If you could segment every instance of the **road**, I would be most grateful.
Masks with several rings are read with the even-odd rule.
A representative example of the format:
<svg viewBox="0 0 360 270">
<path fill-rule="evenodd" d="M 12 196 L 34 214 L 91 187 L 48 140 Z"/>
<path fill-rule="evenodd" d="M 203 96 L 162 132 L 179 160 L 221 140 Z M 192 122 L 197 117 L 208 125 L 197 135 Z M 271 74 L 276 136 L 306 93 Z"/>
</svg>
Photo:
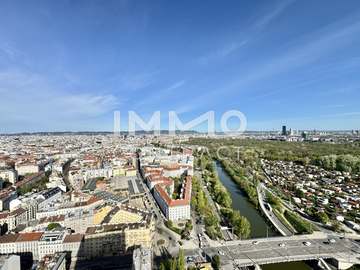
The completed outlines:
<svg viewBox="0 0 360 270">
<path fill-rule="evenodd" d="M 265 198 L 263 184 L 260 183 L 257 188 L 257 190 L 259 202 L 261 209 L 266 216 L 271 222 L 278 231 L 284 236 L 290 236 L 294 234 L 280 221 L 272 211 L 268 210 L 265 206 L 265 203 L 264 196 Z"/>
<path fill-rule="evenodd" d="M 236 244 L 229 244 L 227 242 L 222 246 L 202 249 L 206 254 L 211 257 L 217 254 L 221 257 L 221 261 L 223 265 L 235 264 L 241 266 L 248 266 L 256 264 L 260 265 L 265 264 L 292 261 L 297 261 L 321 258 L 330 258 L 334 257 L 347 262 L 360 263 L 360 246 L 353 241 L 348 239 L 341 239 L 337 238 L 335 243 L 329 244 L 326 237 L 314 238 L 306 236 L 295 236 L 291 237 L 276 237 L 267 239 L 263 239 L 255 241 L 251 240 L 243 241 L 236 241 Z M 184 253 L 188 256 L 194 254 L 198 254 L 199 250 L 187 251 Z M 304 245 L 304 242 L 310 242 L 309 246 Z"/>
<path fill-rule="evenodd" d="M 158 232 L 162 232 L 155 235 L 154 243 L 153 244 L 155 255 L 161 255 L 160 252 L 161 252 L 160 247 L 157 246 L 157 240 L 165 239 L 168 244 L 166 247 L 168 253 L 173 254 L 173 255 L 177 254 L 180 246 L 179 242 L 181 241 L 185 248 L 193 248 L 198 247 L 199 244 L 196 235 L 192 234 L 192 239 L 188 241 L 186 240 L 182 240 L 180 236 L 165 226 L 166 219 L 154 198 L 150 190 L 146 184 L 144 179 L 139 168 L 140 168 L 140 164 L 137 164 L 137 177 L 142 180 L 141 183 L 145 191 L 146 195 L 145 199 L 147 204 L 147 208 L 154 214 L 155 218 L 155 226 Z"/>
</svg>

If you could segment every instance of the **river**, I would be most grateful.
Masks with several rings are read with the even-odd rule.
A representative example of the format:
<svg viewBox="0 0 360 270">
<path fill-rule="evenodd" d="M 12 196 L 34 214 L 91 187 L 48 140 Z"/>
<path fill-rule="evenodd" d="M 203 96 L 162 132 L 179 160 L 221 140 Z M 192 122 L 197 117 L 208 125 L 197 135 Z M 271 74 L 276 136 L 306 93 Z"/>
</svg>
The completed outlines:
<svg viewBox="0 0 360 270">
<path fill-rule="evenodd" d="M 227 189 L 230 193 L 232 200 L 232 207 L 237 210 L 239 210 L 241 214 L 247 218 L 251 224 L 251 238 L 257 238 L 271 236 L 276 236 L 281 235 L 268 224 L 265 217 L 260 214 L 260 213 L 253 205 L 248 199 L 246 193 L 242 190 L 239 187 L 230 177 L 223 168 L 219 162 L 216 162 L 216 169 L 221 182 Z"/>
<path fill-rule="evenodd" d="M 246 217 L 249 221 L 251 225 L 251 238 L 255 238 L 276 236 L 280 235 L 273 227 L 269 225 L 265 217 L 261 215 L 251 202 L 250 203 L 245 192 L 239 188 L 239 187 L 230 177 L 226 172 L 220 163 L 221 162 L 216 162 L 215 165 L 219 178 L 223 185 L 226 187 L 230 194 L 232 199 L 232 205 L 233 209 L 239 210 L 241 214 Z M 262 269 L 267 270 L 282 270 L 280 269 L 304 270 L 313 269 L 304 262 L 292 262 L 290 263 L 286 263 L 267 265 L 262 266 Z"/>
</svg>

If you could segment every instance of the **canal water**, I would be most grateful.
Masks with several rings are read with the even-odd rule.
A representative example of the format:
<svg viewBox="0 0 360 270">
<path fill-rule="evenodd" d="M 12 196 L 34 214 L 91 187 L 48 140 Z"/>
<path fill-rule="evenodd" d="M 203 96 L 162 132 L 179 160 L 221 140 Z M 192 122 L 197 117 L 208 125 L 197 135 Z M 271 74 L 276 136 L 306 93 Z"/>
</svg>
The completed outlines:
<svg viewBox="0 0 360 270">
<path fill-rule="evenodd" d="M 266 217 L 262 216 L 256 208 L 249 201 L 245 192 L 239 188 L 239 187 L 231 178 L 226 172 L 222 166 L 220 162 L 216 162 L 215 165 L 219 178 L 222 183 L 227 189 L 231 196 L 233 209 L 239 210 L 241 214 L 246 217 L 249 221 L 251 225 L 251 238 L 255 238 L 277 236 L 281 235 L 271 226 L 266 222 Z M 296 270 L 308 270 L 312 268 L 303 262 L 291 262 L 289 263 L 285 263 L 268 265 L 260 266 L 265 270 L 285 270 L 289 269 Z"/>
<path fill-rule="evenodd" d="M 239 187 L 231 178 L 226 172 L 223 168 L 219 161 L 215 163 L 215 164 L 218 175 L 220 180 L 230 193 L 232 199 L 232 203 L 233 209 L 239 210 L 241 214 L 246 217 L 249 221 L 251 225 L 251 238 L 261 238 L 269 236 L 279 236 L 280 234 L 273 229 L 267 222 L 265 217 L 260 214 L 260 213 L 253 205 L 248 199 L 246 193 L 242 190 Z"/>
<path fill-rule="evenodd" d="M 295 270 L 312 270 L 313 268 L 303 262 L 286 262 L 288 263 L 272 264 L 266 265 L 262 265 L 261 268 L 263 270 L 290 270 L 288 269 Z"/>
</svg>

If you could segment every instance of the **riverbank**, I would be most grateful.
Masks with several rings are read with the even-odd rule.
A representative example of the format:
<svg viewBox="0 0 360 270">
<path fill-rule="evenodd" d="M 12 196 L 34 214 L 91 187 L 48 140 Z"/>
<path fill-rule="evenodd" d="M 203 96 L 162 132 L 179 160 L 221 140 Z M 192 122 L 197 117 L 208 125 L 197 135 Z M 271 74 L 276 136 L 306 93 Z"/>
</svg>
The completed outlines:
<svg viewBox="0 0 360 270">
<path fill-rule="evenodd" d="M 258 183 L 256 180 L 250 181 L 245 175 L 246 173 L 240 169 L 236 168 L 233 166 L 231 161 L 226 160 L 222 159 L 224 160 L 216 160 L 216 162 L 220 163 L 222 167 L 233 181 L 245 192 L 248 199 L 257 209 L 259 207 L 259 203 L 256 188 Z"/>
<path fill-rule="evenodd" d="M 247 218 L 251 225 L 251 229 L 250 238 L 261 238 L 269 236 L 277 236 L 280 234 L 270 225 L 269 225 L 266 219 L 256 207 L 249 201 L 246 193 L 240 188 L 238 184 L 233 181 L 222 166 L 220 162 L 215 162 L 215 167 L 219 178 L 222 183 L 225 187 L 229 193 L 232 199 L 232 208 L 239 211 L 243 216 Z"/>
<path fill-rule="evenodd" d="M 245 239 L 249 237 L 251 230 L 251 226 L 248 220 L 243 216 L 237 210 L 232 208 L 232 200 L 230 195 L 228 191 L 224 186 L 220 180 L 213 161 L 211 157 L 207 155 L 204 155 L 197 158 L 196 163 L 201 171 L 201 178 L 203 181 L 203 187 L 202 189 L 208 197 L 208 201 L 212 204 L 215 211 L 219 213 L 220 220 L 222 227 L 230 227 L 232 231 L 230 239 L 231 237 L 232 239 L 234 235 L 241 239 Z M 216 236 L 214 231 L 209 234 L 210 238 L 212 239 Z M 198 201 L 202 198 L 197 198 Z M 212 218 L 213 222 L 216 220 Z M 204 223 L 207 225 L 207 222 Z"/>
</svg>

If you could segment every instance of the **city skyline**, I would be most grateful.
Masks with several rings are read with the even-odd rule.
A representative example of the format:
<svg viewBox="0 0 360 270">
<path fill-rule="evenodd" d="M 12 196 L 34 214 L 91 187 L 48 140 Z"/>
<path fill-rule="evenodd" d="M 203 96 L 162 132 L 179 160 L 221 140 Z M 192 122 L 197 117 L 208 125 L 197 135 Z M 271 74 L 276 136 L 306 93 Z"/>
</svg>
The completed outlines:
<svg viewBox="0 0 360 270">
<path fill-rule="evenodd" d="M 217 126 L 222 113 L 233 108 L 246 114 L 248 125 L 247 130 L 280 130 L 283 125 L 300 130 L 359 130 L 360 114 L 358 107 L 360 83 L 358 73 L 360 65 L 360 55 L 357 49 L 360 44 L 360 6 L 358 1 L 347 1 L 345 5 L 338 0 L 329 5 L 327 1 L 273 1 L 269 2 L 231 1 L 225 4 L 213 1 L 205 5 L 189 1 L 180 3 L 128 1 L 84 2 L 80 1 L 34 2 L 3 1 L 0 5 L 0 97 L 0 133 L 68 131 L 113 131 L 113 112 L 119 109 L 124 117 L 132 109 L 147 121 L 155 111 L 162 111 L 162 129 L 166 129 L 168 111 L 176 111 L 183 122 L 187 122 L 211 110 L 215 110 Z M 126 130 L 126 119 L 122 119 L 122 130 Z"/>
</svg>

